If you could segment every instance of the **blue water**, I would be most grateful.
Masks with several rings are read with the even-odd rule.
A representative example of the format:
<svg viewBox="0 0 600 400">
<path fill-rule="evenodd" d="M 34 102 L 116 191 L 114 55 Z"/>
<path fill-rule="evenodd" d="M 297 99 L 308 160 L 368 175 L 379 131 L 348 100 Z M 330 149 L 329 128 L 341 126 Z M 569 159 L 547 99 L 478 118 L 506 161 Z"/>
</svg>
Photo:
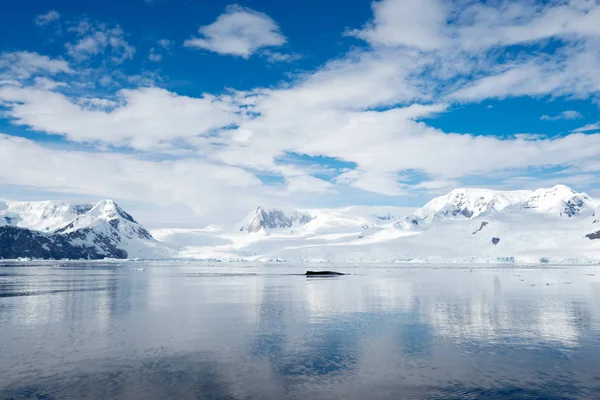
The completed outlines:
<svg viewBox="0 0 600 400">
<path fill-rule="evenodd" d="M 427 266 L 326 266 L 352 275 L 330 278 L 305 278 L 306 265 L 236 266 L 197 264 L 120 263 L 0 265 L 0 399 L 474 399 L 600 399 L 600 267 L 529 268 Z"/>
</svg>

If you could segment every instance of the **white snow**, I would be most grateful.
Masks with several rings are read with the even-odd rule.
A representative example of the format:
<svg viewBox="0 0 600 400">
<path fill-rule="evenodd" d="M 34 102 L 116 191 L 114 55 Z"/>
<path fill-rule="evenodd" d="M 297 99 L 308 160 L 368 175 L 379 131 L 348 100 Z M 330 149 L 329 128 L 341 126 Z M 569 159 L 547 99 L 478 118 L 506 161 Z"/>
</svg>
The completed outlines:
<svg viewBox="0 0 600 400">
<path fill-rule="evenodd" d="M 90 209 L 93 206 L 89 204 L 73 204 L 57 201 L 14 202 L 12 201 L 0 201 L 0 226 L 7 225 L 12 225 L 39 231 L 50 232 L 62 227 L 74 219 L 77 215 Z"/>
<path fill-rule="evenodd" d="M 72 239 L 70 243 L 75 246 L 95 247 L 100 254 L 107 254 L 95 241 L 99 236 L 107 239 L 118 248 L 127 251 L 128 258 L 165 258 L 172 257 L 175 253 L 170 247 L 155 239 L 128 214 L 121 209 L 111 200 L 100 200 L 96 205 L 84 204 L 73 204 L 55 201 L 23 202 L 16 202 L 4 201 L 0 202 L 0 225 L 10 225 L 50 233 L 67 234 L 78 231 L 82 232 L 80 237 Z"/>
<path fill-rule="evenodd" d="M 348 207 L 336 209 L 295 210 L 293 215 L 309 215 L 313 218 L 304 225 L 273 229 L 262 229 L 256 233 L 241 232 L 234 228 L 215 231 L 201 230 L 159 230 L 152 234 L 171 245 L 180 245 L 179 257 L 205 259 L 210 258 L 225 259 L 274 260 L 325 262 L 459 262 L 600 263 L 600 240 L 588 240 L 585 235 L 600 229 L 600 222 L 593 224 L 593 220 L 600 220 L 600 201 L 561 185 L 552 188 L 529 191 L 497 191 L 486 189 L 457 189 L 444 196 L 434 199 L 421 208 L 403 217 L 400 209 L 372 207 Z M 496 246 L 492 242 L 492 238 L 500 239 Z"/>
<path fill-rule="evenodd" d="M 0 219 L 2 223 L 42 230 L 66 233 L 88 229 L 80 244 L 92 245 L 98 234 L 107 237 L 131 258 L 149 259 L 166 258 L 267 261 L 334 262 L 448 262 L 581 263 L 600 263 L 600 240 L 591 240 L 585 236 L 600 229 L 600 201 L 561 185 L 552 188 L 529 191 L 498 191 L 486 189 L 458 189 L 432 200 L 420 209 L 411 211 L 398 207 L 365 207 L 361 206 L 321 209 L 282 210 L 260 207 L 249 213 L 247 220 L 230 227 L 212 225 L 197 229 L 164 229 L 152 231 L 152 236 L 111 200 L 103 200 L 94 205 L 77 206 L 59 202 L 0 202 Z"/>
</svg>

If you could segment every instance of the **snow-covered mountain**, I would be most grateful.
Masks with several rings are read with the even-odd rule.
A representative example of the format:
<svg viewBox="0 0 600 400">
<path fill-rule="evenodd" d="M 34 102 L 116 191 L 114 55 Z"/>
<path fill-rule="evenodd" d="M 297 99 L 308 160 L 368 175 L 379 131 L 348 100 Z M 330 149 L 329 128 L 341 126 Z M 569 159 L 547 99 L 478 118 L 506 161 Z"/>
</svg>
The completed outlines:
<svg viewBox="0 0 600 400">
<path fill-rule="evenodd" d="M 95 204 L 72 204 L 48 201 L 38 202 L 0 202 L 0 258 L 8 259 L 21 257 L 36 258 L 67 259 L 136 258 L 161 258 L 173 256 L 173 252 L 162 243 L 155 240 L 149 232 L 135 221 L 133 217 L 111 200 L 103 200 Z"/>
<path fill-rule="evenodd" d="M 50 232 L 65 225 L 78 216 L 84 214 L 94 206 L 89 204 L 71 204 L 63 202 L 51 201 L 21 202 L 10 202 L 0 201 L 0 226 L 8 225 L 20 227 L 39 231 Z"/>
<path fill-rule="evenodd" d="M 512 213 L 517 213 L 521 212 L 532 215 L 539 214 L 569 218 L 581 215 L 592 215 L 599 201 L 590 197 L 584 193 L 577 193 L 567 186 L 558 185 L 548 189 L 540 189 L 533 191 L 498 191 L 486 189 L 455 189 L 448 194 L 434 199 L 421 208 L 397 222 L 398 229 L 413 229 L 424 230 L 435 224 L 448 219 L 470 219 L 499 212 Z"/>
<path fill-rule="evenodd" d="M 429 202 L 421 208 L 412 211 L 397 207 L 374 207 L 358 206 L 339 208 L 295 210 L 256 208 L 240 223 L 230 227 L 212 226 L 200 229 L 165 229 L 149 232 L 135 221 L 132 216 L 110 200 L 103 200 L 94 205 L 53 202 L 0 202 L 0 258 L 30 257 L 35 258 L 180 258 L 211 259 L 358 262 L 495 262 L 600 262 L 600 200 L 561 185 L 532 191 L 501 191 L 468 188 L 454 190 Z"/>
<path fill-rule="evenodd" d="M 600 201 L 562 185 L 531 191 L 499 191 L 484 189 L 458 189 L 432 200 L 421 208 L 407 213 L 400 209 L 373 207 L 349 207 L 337 209 L 297 210 L 293 212 L 268 212 L 260 208 L 250 217 L 242 229 L 193 230 L 185 232 L 180 230 L 156 231 L 156 236 L 172 245 L 182 242 L 180 256 L 195 258 L 308 261 L 469 261 L 580 262 L 600 261 L 600 202 Z"/>
<path fill-rule="evenodd" d="M 261 207 L 258 207 L 252 216 L 249 222 L 243 225 L 240 229 L 241 232 L 246 232 L 250 233 L 262 231 L 269 231 L 275 229 L 299 227 L 304 225 L 311 221 L 314 217 L 309 214 L 296 211 L 287 214 L 283 211 L 279 209 L 270 209 L 266 210 Z"/>
</svg>

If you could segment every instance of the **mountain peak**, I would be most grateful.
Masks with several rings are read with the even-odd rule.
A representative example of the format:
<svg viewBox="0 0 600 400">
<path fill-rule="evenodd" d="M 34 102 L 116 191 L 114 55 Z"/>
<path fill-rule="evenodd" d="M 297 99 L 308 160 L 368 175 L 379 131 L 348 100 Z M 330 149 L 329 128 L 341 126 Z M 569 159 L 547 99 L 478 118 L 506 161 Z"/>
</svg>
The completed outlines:
<svg viewBox="0 0 600 400">
<path fill-rule="evenodd" d="M 550 190 L 559 191 L 563 192 L 576 193 L 572 188 L 566 185 L 562 184 L 557 184 L 550 189 Z"/>
<path fill-rule="evenodd" d="M 314 217 L 310 215 L 296 211 L 287 214 L 283 211 L 279 209 L 265 209 L 259 205 L 254 213 L 249 222 L 241 227 L 240 231 L 250 233 L 275 229 L 286 228 L 291 228 L 295 226 L 302 226 L 311 221 Z"/>
<path fill-rule="evenodd" d="M 98 202 L 90 211 L 90 213 L 98 217 L 101 217 L 105 219 L 109 219 L 122 218 L 133 223 L 137 223 L 130 214 L 126 212 L 116 203 L 110 199 L 105 199 Z"/>
<path fill-rule="evenodd" d="M 105 199 L 93 204 L 73 204 L 49 201 L 39 202 L 2 202 L 7 205 L 0 212 L 0 258 L 13 258 L 23 256 L 41 258 L 87 258 L 94 259 L 106 257 L 114 257 L 118 258 L 135 257 L 142 255 L 163 256 L 170 254 L 172 250 L 156 241 L 147 230 L 136 222 L 133 218 L 111 199 Z"/>
<path fill-rule="evenodd" d="M 46 200 L 48 201 L 35 201 L 31 202 L 15 201 L 2 201 L 0 205 L 0 225 L 16 226 L 29 229 L 50 232 L 62 227 L 78 216 L 84 214 L 94 207 L 90 204 L 74 204 L 58 201 Z"/>
<path fill-rule="evenodd" d="M 560 184 L 550 188 L 544 188 L 533 191 L 524 190 L 508 191 L 500 191 L 488 189 L 470 188 L 460 188 L 452 190 L 448 194 L 435 198 L 421 208 L 397 223 L 398 227 L 402 229 L 427 229 L 433 222 L 449 219 L 469 219 L 490 213 L 500 212 L 506 209 L 511 210 L 529 210 L 544 214 L 570 218 L 580 214 L 586 210 L 593 210 L 599 203 L 584 193 L 578 193 L 568 186 Z"/>
<path fill-rule="evenodd" d="M 589 207 L 594 208 L 596 203 L 586 193 L 578 193 L 569 187 L 564 185 L 556 185 L 548 189 L 540 189 L 533 191 L 529 197 L 521 203 L 521 208 L 526 209 L 534 209 L 540 212 L 550 214 L 556 214 L 572 217 L 579 213 L 584 209 Z"/>
</svg>

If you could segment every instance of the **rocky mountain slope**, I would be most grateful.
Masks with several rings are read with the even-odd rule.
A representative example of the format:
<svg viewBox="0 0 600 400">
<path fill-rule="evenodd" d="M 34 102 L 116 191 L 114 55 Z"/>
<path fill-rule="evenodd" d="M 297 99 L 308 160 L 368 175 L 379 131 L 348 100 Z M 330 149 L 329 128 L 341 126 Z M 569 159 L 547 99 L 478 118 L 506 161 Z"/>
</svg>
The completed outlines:
<svg viewBox="0 0 600 400">
<path fill-rule="evenodd" d="M 168 247 L 154 239 L 151 234 L 120 207 L 111 200 L 103 200 L 95 204 L 72 204 L 48 201 L 38 202 L 0 202 L 0 259 L 11 259 L 23 257 L 42 259 L 64 259 L 143 258 L 162 258 L 175 255 Z"/>
</svg>

